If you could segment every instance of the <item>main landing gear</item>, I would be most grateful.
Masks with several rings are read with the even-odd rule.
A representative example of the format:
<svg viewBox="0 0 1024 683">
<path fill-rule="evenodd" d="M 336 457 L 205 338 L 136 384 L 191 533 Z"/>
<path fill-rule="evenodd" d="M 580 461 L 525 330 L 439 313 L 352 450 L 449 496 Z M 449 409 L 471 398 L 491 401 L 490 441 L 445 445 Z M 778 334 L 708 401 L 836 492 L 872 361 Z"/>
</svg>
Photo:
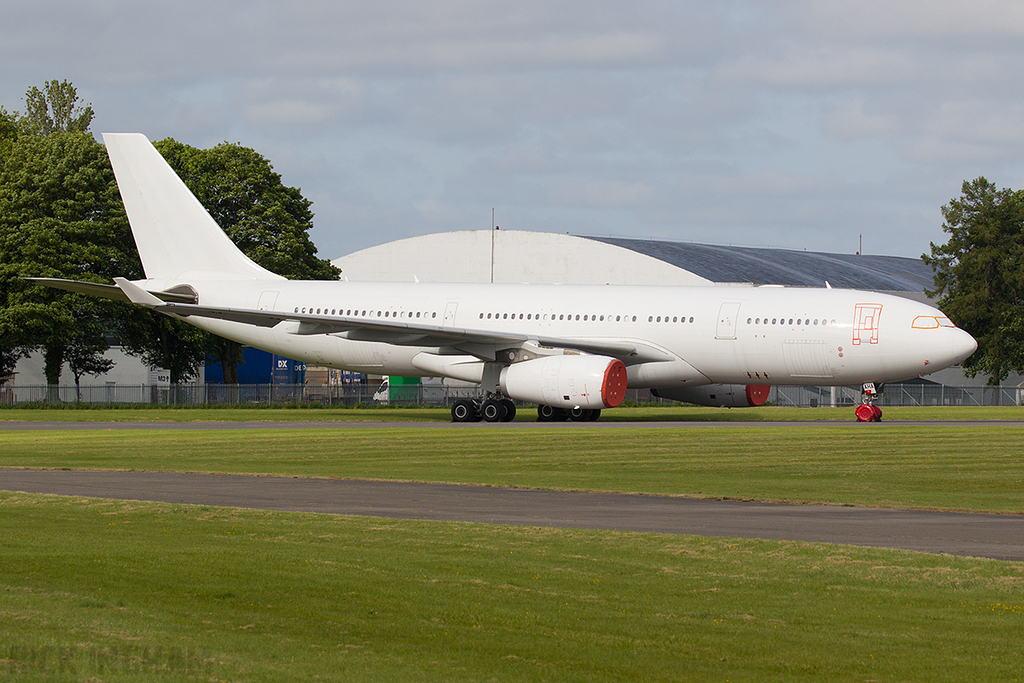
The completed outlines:
<svg viewBox="0 0 1024 683">
<path fill-rule="evenodd" d="M 453 422 L 477 422 L 482 420 L 490 422 L 508 422 L 513 420 L 516 414 L 516 406 L 510 398 L 490 397 L 485 399 L 458 399 L 452 404 L 451 411 Z"/>
<path fill-rule="evenodd" d="M 488 398 L 458 399 L 451 405 L 452 422 L 511 422 L 516 416 L 516 407 L 513 401 L 503 397 L 493 396 Z M 570 420 L 579 422 L 596 421 L 599 417 L 602 410 L 577 408 L 566 409 L 543 405 L 538 405 L 538 422 L 556 422 Z"/>
<path fill-rule="evenodd" d="M 538 422 L 553 422 L 570 420 L 582 422 L 585 421 L 595 421 L 600 417 L 601 409 L 590 409 L 576 408 L 568 409 L 560 408 L 544 405 L 538 405 Z"/>
<path fill-rule="evenodd" d="M 856 418 L 860 422 L 881 422 L 882 411 L 876 404 L 879 393 L 874 383 L 865 383 L 863 386 L 862 404 L 857 407 L 855 411 Z"/>
</svg>

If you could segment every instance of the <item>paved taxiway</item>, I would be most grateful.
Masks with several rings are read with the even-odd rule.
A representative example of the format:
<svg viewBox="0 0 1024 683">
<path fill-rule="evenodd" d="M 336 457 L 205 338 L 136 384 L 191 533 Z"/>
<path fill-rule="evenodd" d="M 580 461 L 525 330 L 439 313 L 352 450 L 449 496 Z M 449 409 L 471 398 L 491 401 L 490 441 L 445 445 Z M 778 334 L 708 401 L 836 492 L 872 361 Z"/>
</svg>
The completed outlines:
<svg viewBox="0 0 1024 683">
<path fill-rule="evenodd" d="M 803 505 L 783 505 L 733 501 L 694 500 L 667 496 L 560 492 L 439 484 L 145 472 L 0 469 L 0 490 L 233 507 L 413 519 L 614 530 L 807 541 L 892 548 L 1019 561 L 1024 561 L 1024 516 Z"/>
</svg>

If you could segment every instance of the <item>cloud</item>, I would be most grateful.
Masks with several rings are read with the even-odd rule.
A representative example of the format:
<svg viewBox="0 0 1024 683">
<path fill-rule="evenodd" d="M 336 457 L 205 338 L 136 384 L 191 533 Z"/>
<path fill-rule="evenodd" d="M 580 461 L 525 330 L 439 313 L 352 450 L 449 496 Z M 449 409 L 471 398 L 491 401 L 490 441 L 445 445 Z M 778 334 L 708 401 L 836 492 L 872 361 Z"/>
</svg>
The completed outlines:
<svg viewBox="0 0 1024 683">
<path fill-rule="evenodd" d="M 984 173 L 1006 184 L 1024 183 L 1022 132 L 1024 63 L 1019 46 L 1024 33 L 1024 4 L 991 1 L 758 0 L 688 1 L 530 0 L 498 4 L 481 0 L 345 2 L 322 0 L 149 3 L 132 0 L 11 0 L 0 25 L 0 57 L 5 65 L 0 104 L 19 109 L 25 89 L 54 77 L 71 79 L 97 112 L 94 130 L 141 130 L 156 139 L 169 135 L 201 147 L 229 139 L 255 148 L 272 160 L 286 182 L 313 197 L 320 253 L 334 255 L 429 230 L 487 227 L 493 206 L 511 227 L 818 248 L 845 242 L 849 234 L 867 232 L 896 253 L 917 255 L 929 239 L 942 239 L 938 207 L 956 193 L 962 180 Z"/>
</svg>

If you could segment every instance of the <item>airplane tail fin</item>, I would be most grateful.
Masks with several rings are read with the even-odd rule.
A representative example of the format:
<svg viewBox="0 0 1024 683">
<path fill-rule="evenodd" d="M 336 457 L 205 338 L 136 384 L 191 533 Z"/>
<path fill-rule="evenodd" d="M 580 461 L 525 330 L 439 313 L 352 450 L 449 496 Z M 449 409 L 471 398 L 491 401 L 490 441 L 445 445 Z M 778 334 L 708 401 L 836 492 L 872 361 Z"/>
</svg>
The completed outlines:
<svg viewBox="0 0 1024 683">
<path fill-rule="evenodd" d="M 141 134 L 114 134 L 104 133 L 103 137 L 146 275 L 149 279 L 278 280 L 283 278 L 257 265 L 236 247 L 146 137 Z"/>
</svg>

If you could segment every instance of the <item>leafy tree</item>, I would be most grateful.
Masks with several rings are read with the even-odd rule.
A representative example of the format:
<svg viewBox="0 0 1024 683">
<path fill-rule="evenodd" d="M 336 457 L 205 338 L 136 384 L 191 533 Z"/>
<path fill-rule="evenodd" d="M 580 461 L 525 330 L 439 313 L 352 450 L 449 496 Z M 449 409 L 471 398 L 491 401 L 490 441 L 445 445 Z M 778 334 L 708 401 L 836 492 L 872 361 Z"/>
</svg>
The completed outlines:
<svg viewBox="0 0 1024 683">
<path fill-rule="evenodd" d="M 46 82 L 42 91 L 36 86 L 29 87 L 25 97 L 26 113 L 17 119 L 21 127 L 28 132 L 44 136 L 58 131 L 86 133 L 94 116 L 91 105 L 82 105 L 78 97 L 76 88 L 68 81 L 51 80 Z"/>
<path fill-rule="evenodd" d="M 927 292 L 931 297 L 940 296 L 939 305 L 954 322 L 978 340 L 979 350 L 962 364 L 970 377 L 980 373 L 989 374 L 989 384 L 997 384 L 1011 372 L 1024 372 L 1024 191 L 1000 189 L 983 177 L 962 183 L 962 195 L 941 208 L 945 219 L 943 228 L 950 238 L 942 245 L 931 244 L 931 253 L 921 256 L 934 270 L 935 290 Z"/>
<path fill-rule="evenodd" d="M 0 165 L 2 165 L 9 154 L 11 146 L 17 135 L 17 125 L 15 115 L 8 113 L 4 107 L 0 105 Z"/>
<path fill-rule="evenodd" d="M 68 330 L 63 347 L 63 355 L 74 378 L 76 389 L 76 402 L 81 400 L 80 384 L 82 376 L 86 374 L 96 376 L 104 374 L 114 367 L 115 362 L 101 354 L 110 347 L 104 335 L 108 325 L 91 310 L 86 310 L 77 315 Z"/>
<path fill-rule="evenodd" d="M 317 250 L 307 234 L 312 227 L 311 202 L 303 197 L 299 189 L 285 186 L 268 160 L 253 149 L 225 142 L 209 149 L 198 149 L 169 138 L 154 143 L 163 156 L 236 245 L 259 265 L 290 279 L 313 279 L 336 280 L 341 272 L 327 260 L 316 257 Z M 237 364 L 242 360 L 242 344 L 210 335 L 207 347 L 209 355 L 222 364 L 226 384 L 237 384 Z"/>
<path fill-rule="evenodd" d="M 122 345 L 129 354 L 140 357 L 147 365 L 168 370 L 171 383 L 177 385 L 189 378 L 196 376 L 206 357 L 207 338 L 211 336 L 199 329 L 176 319 L 134 306 L 134 315 L 124 316 L 118 322 L 117 328 L 121 334 Z"/>
<path fill-rule="evenodd" d="M 86 341 L 81 332 L 71 332 L 78 320 L 85 318 L 113 321 L 117 316 L 119 304 L 41 287 L 21 280 L 24 276 L 59 277 L 105 282 L 115 275 L 137 276 L 142 270 L 133 248 L 128 225 L 105 150 L 88 133 L 59 131 L 46 135 L 19 134 L 12 143 L 9 155 L 0 169 L 0 348 L 17 355 L 33 348 L 43 348 L 47 383 L 56 385 L 72 339 L 80 350 L 93 347 L 97 356 L 107 347 L 102 330 L 93 330 L 94 338 Z"/>
</svg>

